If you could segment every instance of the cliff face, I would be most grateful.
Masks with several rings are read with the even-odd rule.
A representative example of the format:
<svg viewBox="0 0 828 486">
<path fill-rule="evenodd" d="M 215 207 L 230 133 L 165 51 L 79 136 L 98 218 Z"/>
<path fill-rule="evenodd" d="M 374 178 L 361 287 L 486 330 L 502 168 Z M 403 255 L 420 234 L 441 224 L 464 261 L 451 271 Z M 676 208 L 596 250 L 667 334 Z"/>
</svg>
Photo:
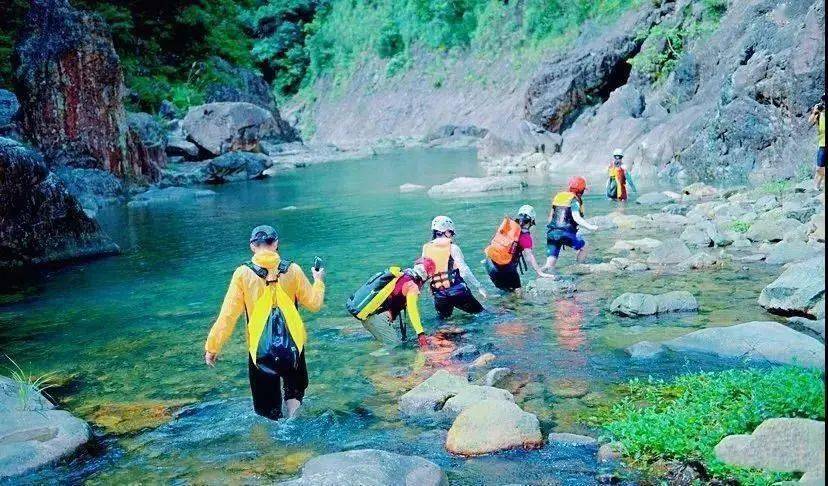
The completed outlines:
<svg viewBox="0 0 828 486">
<path fill-rule="evenodd" d="M 106 24 L 97 16 L 71 8 L 67 0 L 33 0 L 15 52 L 16 91 L 21 105 L 21 120 L 25 136 L 42 150 L 48 160 L 59 160 L 70 165 L 107 170 L 128 181 L 138 183 L 156 180 L 165 158 L 154 158 L 146 149 L 137 135 L 129 129 L 122 101 L 124 93 L 122 70 Z"/>
<path fill-rule="evenodd" d="M 562 149 L 547 161 L 547 167 L 554 172 L 584 168 L 588 171 L 600 171 L 614 147 L 621 147 L 636 164 L 640 175 L 682 181 L 738 182 L 749 178 L 755 181 L 788 177 L 812 163 L 815 141 L 806 120 L 808 111 L 822 96 L 824 81 L 824 13 L 822 1 L 800 0 L 783 3 L 764 0 L 733 1 L 715 30 L 692 40 L 676 60 L 676 66 L 666 79 L 655 82 L 635 72 L 601 103 L 590 106 L 562 133 Z M 525 103 L 527 117 L 550 130 L 556 130 L 561 126 L 556 121 L 565 111 L 565 105 L 548 101 L 537 87 L 561 68 L 562 60 L 554 60 L 541 66 L 530 86 Z M 692 1 L 664 5 L 657 22 L 662 29 L 689 30 L 699 16 Z M 672 48 L 666 45 L 648 47 L 657 53 Z M 611 45 L 615 40 L 606 38 L 603 43 Z"/>
<path fill-rule="evenodd" d="M 346 145 L 399 136 L 424 136 L 443 125 L 476 125 L 490 132 L 480 152 L 483 159 L 508 158 L 507 163 L 494 160 L 492 171 L 540 168 L 563 175 L 575 171 L 600 178 L 614 147 L 624 148 L 640 177 L 682 181 L 732 182 L 792 176 L 812 163 L 815 134 L 809 132 L 806 115 L 822 94 L 824 82 L 824 9 L 821 1 L 732 0 L 721 18 L 707 23 L 703 2 L 682 1 L 645 2 L 639 10 L 627 12 L 610 26 L 584 25 L 580 36 L 566 48 L 536 59 L 517 59 L 505 54 L 485 61 L 468 56 L 443 61 L 435 71 L 434 56 L 420 54 L 410 72 L 386 79 L 382 62 L 366 62 L 346 85 L 334 89 L 327 81 L 317 83 L 314 101 L 301 109 L 314 140 Z M 658 79 L 632 67 L 637 55 L 670 57 L 671 71 Z M 681 48 L 650 33 L 658 31 L 685 34 Z M 542 142 L 547 150 L 543 156 L 526 157 Z"/>
</svg>

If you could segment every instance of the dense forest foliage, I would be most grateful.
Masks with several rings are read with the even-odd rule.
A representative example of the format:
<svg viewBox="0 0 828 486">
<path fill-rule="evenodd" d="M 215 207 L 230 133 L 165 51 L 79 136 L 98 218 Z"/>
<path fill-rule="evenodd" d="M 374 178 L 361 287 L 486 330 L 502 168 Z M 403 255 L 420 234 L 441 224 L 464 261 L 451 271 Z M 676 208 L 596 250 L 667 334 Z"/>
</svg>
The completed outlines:
<svg viewBox="0 0 828 486">
<path fill-rule="evenodd" d="M 272 84 L 277 96 L 291 96 L 321 76 L 330 75 L 339 80 L 345 79 L 360 62 L 371 57 L 387 60 L 387 75 L 392 76 L 411 67 L 413 50 L 418 49 L 439 52 L 470 50 L 481 55 L 495 55 L 499 52 L 537 49 L 577 31 L 577 27 L 588 19 L 611 16 L 634 2 L 618 0 L 213 0 L 72 0 L 73 5 L 97 12 L 109 23 L 117 51 L 122 59 L 133 106 L 153 112 L 164 98 L 182 107 L 199 101 L 205 85 L 219 75 L 214 68 L 217 56 L 238 66 L 258 68 Z M 14 40 L 26 10 L 27 0 L 5 0 L 10 3 L 0 21 L 0 86 L 9 87 L 12 81 L 10 62 Z"/>
</svg>

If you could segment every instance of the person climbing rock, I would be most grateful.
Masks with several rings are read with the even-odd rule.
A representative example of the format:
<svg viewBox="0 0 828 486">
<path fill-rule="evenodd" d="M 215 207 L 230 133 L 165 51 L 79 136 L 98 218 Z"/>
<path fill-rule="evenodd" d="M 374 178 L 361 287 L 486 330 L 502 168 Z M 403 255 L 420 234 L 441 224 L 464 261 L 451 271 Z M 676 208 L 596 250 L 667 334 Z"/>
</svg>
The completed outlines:
<svg viewBox="0 0 828 486">
<path fill-rule="evenodd" d="M 608 170 L 608 180 L 606 186 L 606 194 L 609 199 L 623 202 L 627 200 L 628 196 L 627 189 L 628 179 L 628 175 L 623 163 L 623 151 L 617 148 L 613 153 L 613 160 L 610 164 Z"/>
<path fill-rule="evenodd" d="M 373 276 L 348 299 L 346 306 L 351 314 L 362 322 L 364 327 L 379 341 L 388 346 L 393 347 L 408 340 L 408 333 L 401 314 L 406 313 L 409 322 L 416 334 L 418 344 L 423 348 L 427 347 L 428 341 L 423 328 L 420 316 L 418 302 L 422 287 L 435 272 L 436 268 L 434 261 L 428 258 L 420 258 L 408 269 L 402 270 L 398 267 L 392 267 Z"/>
<path fill-rule="evenodd" d="M 314 280 L 312 285 L 299 266 L 281 258 L 278 252 L 279 234 L 273 227 L 264 225 L 253 229 L 249 242 L 252 253 L 251 261 L 238 267 L 232 277 L 218 317 L 210 330 L 205 346 L 205 363 L 213 368 L 223 346 L 231 336 L 239 317 L 244 312 L 247 321 L 248 369 L 254 409 L 257 414 L 275 421 L 282 417 L 282 388 L 288 418 L 295 417 L 309 382 L 304 349 L 307 338 L 305 326 L 297 309 L 299 305 L 312 312 L 318 311 L 323 304 L 325 291 L 325 268 L 311 268 Z"/>
<path fill-rule="evenodd" d="M 467 280 L 475 288 L 482 299 L 487 299 L 487 293 L 479 281 L 473 274 L 467 264 L 460 248 L 453 242 L 456 234 L 455 226 L 452 220 L 445 216 L 438 216 L 433 219 L 431 226 L 433 239 L 423 246 L 422 257 L 433 260 L 436 268 L 430 284 L 434 300 L 434 305 L 439 317 L 443 319 L 450 317 L 455 308 L 471 314 L 476 314 L 481 312 L 485 309 L 474 296 L 468 285 Z"/>
<path fill-rule="evenodd" d="M 532 236 L 530 230 L 536 223 L 536 211 L 531 205 L 524 205 L 519 208 L 516 219 L 505 217 L 491 241 L 484 251 L 487 258 L 483 261 L 492 283 L 499 289 L 508 292 L 514 291 L 521 288 L 521 273 L 530 265 L 540 278 L 555 277 L 543 271 L 534 256 Z"/>
<path fill-rule="evenodd" d="M 582 262 L 586 259 L 588 252 L 586 242 L 578 234 L 579 228 L 583 227 L 594 232 L 599 228 L 583 219 L 585 214 L 583 196 L 587 188 L 586 180 L 582 177 L 576 176 L 569 179 L 568 190 L 557 194 L 553 199 L 547 226 L 547 258 L 546 263 L 542 269 L 548 272 L 555 268 L 562 247 L 567 246 L 573 248 L 577 253 L 577 261 Z"/>
<path fill-rule="evenodd" d="M 812 125 L 817 125 L 818 135 L 818 145 L 816 159 L 816 165 L 814 179 L 814 184 L 815 190 L 820 191 L 825 181 L 825 109 L 826 95 L 823 93 L 821 102 L 814 106 L 809 117 L 809 123 Z"/>
</svg>

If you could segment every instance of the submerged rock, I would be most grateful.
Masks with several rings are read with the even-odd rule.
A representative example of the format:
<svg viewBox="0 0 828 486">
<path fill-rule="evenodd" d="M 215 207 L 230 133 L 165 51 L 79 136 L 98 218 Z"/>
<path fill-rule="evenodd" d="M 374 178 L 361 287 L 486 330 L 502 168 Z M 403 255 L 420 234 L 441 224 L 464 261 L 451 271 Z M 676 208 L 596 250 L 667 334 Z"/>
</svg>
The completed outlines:
<svg viewBox="0 0 828 486">
<path fill-rule="evenodd" d="M 49 170 L 40 154 L 11 139 L 0 138 L 0 222 L 0 271 L 27 265 L 41 265 L 88 257 L 119 253 L 119 248 L 100 228 L 96 221 L 87 216 L 80 204 L 68 191 L 55 174 Z"/>
<path fill-rule="evenodd" d="M 432 197 L 446 197 L 458 195 L 465 195 L 498 191 L 523 189 L 527 187 L 527 183 L 519 176 L 491 176 L 482 178 L 466 177 L 458 177 L 447 183 L 431 187 L 428 191 L 428 195 Z"/>
<path fill-rule="evenodd" d="M 577 290 L 575 283 L 572 281 L 559 278 L 538 278 L 526 284 L 523 291 L 525 297 L 535 300 L 539 300 L 548 299 L 557 296 L 571 294 Z"/>
<path fill-rule="evenodd" d="M 699 330 L 664 343 L 667 348 L 681 352 L 697 352 L 717 355 L 722 357 L 800 366 L 810 368 L 824 369 L 825 361 L 825 346 L 817 340 L 793 330 L 784 325 L 774 322 L 750 322 L 732 326 Z"/>
<path fill-rule="evenodd" d="M 137 195 L 128 203 L 128 207 L 142 207 L 157 203 L 164 203 L 204 197 L 215 196 L 215 192 L 211 190 L 180 187 L 174 187 L 159 188 L 155 187 L 151 188 L 145 192 Z"/>
<path fill-rule="evenodd" d="M 674 199 L 667 195 L 663 192 L 652 192 L 654 193 L 649 193 L 639 196 L 636 200 L 636 204 L 643 205 L 663 205 L 673 203 Z"/>
<path fill-rule="evenodd" d="M 418 192 L 426 189 L 426 187 L 418 184 L 407 183 L 399 186 L 399 191 L 402 193 Z"/>
<path fill-rule="evenodd" d="M 660 295 L 655 295 L 635 293 L 627 293 L 623 294 L 614 300 L 610 306 L 610 312 L 624 316 L 632 317 L 647 316 L 675 312 L 690 312 L 697 311 L 699 307 L 696 298 L 688 292 L 684 291 L 675 291 Z"/>
<path fill-rule="evenodd" d="M 451 426 L 446 439 L 446 449 L 451 453 L 464 456 L 472 456 L 483 455 L 504 450 L 519 448 L 536 448 L 541 446 L 543 441 L 538 420 L 535 415 L 525 412 L 513 402 L 501 400 L 483 400 L 463 410 Z"/>
<path fill-rule="evenodd" d="M 763 421 L 750 435 L 730 435 L 721 440 L 714 450 L 717 459 L 732 466 L 761 469 L 767 471 L 793 473 L 804 473 L 801 483 L 812 484 L 825 484 L 825 422 L 801 418 L 774 418 Z"/>
<path fill-rule="evenodd" d="M 818 317 L 814 309 L 825 296 L 825 260 L 822 257 L 788 266 L 781 276 L 762 290 L 759 299 L 759 304 L 770 312 L 782 315 L 799 315 L 811 317 Z"/>
<path fill-rule="evenodd" d="M 58 410 L 36 390 L 31 387 L 21 394 L 20 387 L 26 386 L 0 375 L 0 404 L 4 410 L 0 414 L 0 478 L 13 477 L 56 461 L 75 452 L 79 448 L 90 440 L 92 436 L 89 426 L 83 421 L 62 410 Z"/>
<path fill-rule="evenodd" d="M 195 403 L 195 400 L 177 400 L 155 401 L 147 401 L 120 403 L 104 403 L 93 407 L 90 412 L 89 418 L 91 422 L 113 434 L 133 434 L 148 429 L 156 428 L 171 421 L 178 410 L 185 406 Z"/>
<path fill-rule="evenodd" d="M 312 459 L 303 466 L 300 478 L 278 484 L 286 486 L 353 486 L 397 484 L 403 486 L 448 486 L 447 477 L 440 467 L 430 461 L 414 456 L 405 456 L 381 450 L 364 449 L 336 453 L 319 456 Z"/>
<path fill-rule="evenodd" d="M 664 354 L 665 350 L 664 346 L 658 343 L 654 343 L 649 341 L 642 341 L 626 348 L 626 352 L 634 359 L 651 359 L 656 358 Z"/>
</svg>

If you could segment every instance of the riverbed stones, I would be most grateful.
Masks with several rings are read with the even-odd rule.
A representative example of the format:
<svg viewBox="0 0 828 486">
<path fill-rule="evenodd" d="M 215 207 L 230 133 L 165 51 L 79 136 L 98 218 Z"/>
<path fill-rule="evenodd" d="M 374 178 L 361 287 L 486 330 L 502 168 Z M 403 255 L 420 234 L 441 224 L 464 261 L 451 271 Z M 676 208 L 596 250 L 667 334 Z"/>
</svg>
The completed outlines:
<svg viewBox="0 0 828 486">
<path fill-rule="evenodd" d="M 483 400 L 494 401 L 500 400 L 509 401 L 515 401 L 508 391 L 497 388 L 470 384 L 466 378 L 459 376 L 453 375 L 444 370 L 438 370 L 437 372 L 414 388 L 400 397 L 398 407 L 401 413 L 406 417 L 418 420 L 435 420 L 442 421 L 454 419 L 457 415 L 468 406 Z"/>
<path fill-rule="evenodd" d="M 768 216 L 758 220 L 753 223 L 746 234 L 746 237 L 753 242 L 761 242 L 765 241 L 772 242 L 777 242 L 782 240 L 785 234 L 797 228 L 803 224 L 793 218 L 775 217 Z"/>
<path fill-rule="evenodd" d="M 825 422 L 801 418 L 773 418 L 764 421 L 750 434 L 727 436 L 713 449 L 717 459 L 732 466 L 760 469 L 773 472 L 804 473 L 807 478 L 803 478 L 803 482 L 825 480 Z"/>
<path fill-rule="evenodd" d="M 471 369 L 479 369 L 487 367 L 496 359 L 496 355 L 492 353 L 484 353 L 478 357 L 473 361 L 469 367 Z"/>
<path fill-rule="evenodd" d="M 676 312 L 690 312 L 697 311 L 699 307 L 696 299 L 691 293 L 684 291 L 675 291 L 660 295 L 655 295 L 636 293 L 627 293 L 623 294 L 614 300 L 610 306 L 610 312 L 629 317 L 637 317 Z"/>
<path fill-rule="evenodd" d="M 73 453 L 90 439 L 92 435 L 89 426 L 83 421 L 62 410 L 58 410 L 36 390 L 0 375 L 0 406 L 3 410 L 0 414 L 0 478 L 7 478 L 18 475 L 50 463 Z M 26 392 L 20 393 L 20 386 L 28 387 Z"/>
<path fill-rule="evenodd" d="M 460 196 L 492 192 L 512 190 L 518 190 L 526 188 L 527 184 L 524 179 L 518 176 L 490 176 L 481 178 L 469 177 L 458 177 L 444 184 L 433 186 L 428 191 L 429 197 L 443 197 Z"/>
<path fill-rule="evenodd" d="M 587 436 L 569 433 L 553 433 L 555 432 L 549 434 L 548 439 L 549 444 L 580 447 L 597 447 L 598 443 L 597 439 Z"/>
<path fill-rule="evenodd" d="M 750 322 L 731 326 L 699 330 L 664 343 L 667 348 L 679 352 L 694 352 L 717 355 L 726 358 L 735 358 L 754 361 L 793 365 L 809 368 L 825 369 L 825 346 L 815 339 L 776 322 Z"/>
<path fill-rule="evenodd" d="M 513 402 L 502 400 L 484 400 L 464 409 L 455 420 L 448 432 L 445 447 L 451 453 L 464 456 L 479 456 L 505 450 L 520 448 L 539 448 L 543 442 L 538 419 L 535 415 L 523 411 Z"/>
<path fill-rule="evenodd" d="M 572 280 L 559 278 L 538 278 L 528 283 L 524 288 L 524 296 L 532 300 L 547 300 L 554 297 L 571 294 L 577 290 L 575 283 Z"/>
<path fill-rule="evenodd" d="M 722 262 L 716 257 L 706 252 L 702 251 L 677 265 L 676 269 L 685 271 L 692 270 L 702 270 L 711 269 Z"/>
<path fill-rule="evenodd" d="M 651 251 L 647 259 L 647 263 L 653 265 L 673 265 L 678 264 L 690 258 L 692 254 L 685 244 L 685 243 L 678 239 L 665 240 L 663 244 Z"/>
<path fill-rule="evenodd" d="M 581 398 L 589 393 L 589 384 L 585 380 L 570 378 L 559 378 L 551 381 L 548 386 L 548 392 L 559 398 Z"/>
<path fill-rule="evenodd" d="M 279 483 L 284 486 L 340 486 L 388 485 L 392 484 L 404 486 L 448 486 L 447 477 L 440 467 L 425 459 L 414 456 L 406 456 L 377 449 L 362 449 L 323 455 L 313 458 L 303 466 L 300 479 Z"/>
<path fill-rule="evenodd" d="M 813 310 L 825 296 L 825 261 L 822 257 L 789 265 L 780 277 L 763 289 L 759 298 L 759 304 L 772 313 L 783 315 L 797 315 L 809 317 L 818 317 Z"/>
<path fill-rule="evenodd" d="M 451 353 L 451 358 L 460 361 L 469 361 L 474 359 L 480 355 L 478 348 L 472 344 L 468 344 L 459 347 Z"/>
<path fill-rule="evenodd" d="M 643 239 L 631 240 L 620 240 L 616 242 L 610 251 L 614 253 L 632 252 L 649 253 L 664 244 L 658 240 L 650 238 L 641 238 Z"/>
<path fill-rule="evenodd" d="M 241 102 L 217 102 L 191 107 L 181 124 L 189 140 L 206 152 L 216 157 L 231 151 L 256 151 L 260 140 L 280 136 L 280 129 L 272 114 L 268 111 L 251 103 Z"/>
<path fill-rule="evenodd" d="M 484 385 L 491 387 L 501 387 L 504 383 L 512 374 L 512 370 L 507 367 L 499 367 L 491 370 L 485 375 L 484 380 Z"/>
</svg>

